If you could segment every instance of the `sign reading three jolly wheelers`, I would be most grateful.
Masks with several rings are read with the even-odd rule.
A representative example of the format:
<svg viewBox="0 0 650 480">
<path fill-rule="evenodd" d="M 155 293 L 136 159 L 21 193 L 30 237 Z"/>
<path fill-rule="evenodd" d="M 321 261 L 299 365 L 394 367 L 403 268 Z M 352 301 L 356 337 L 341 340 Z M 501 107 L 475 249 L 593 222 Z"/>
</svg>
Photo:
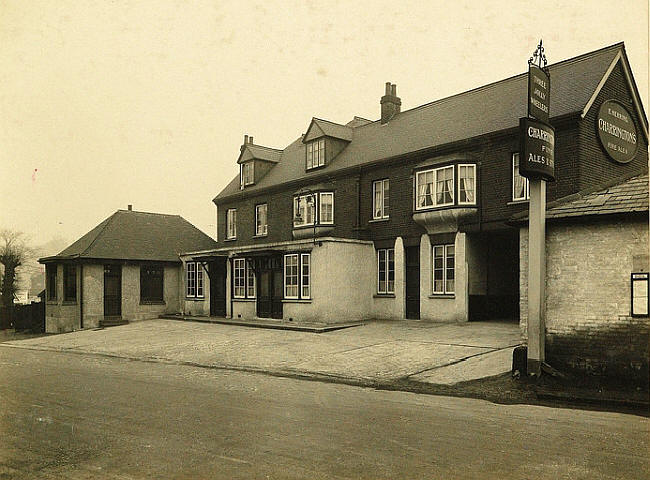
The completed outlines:
<svg viewBox="0 0 650 480">
<path fill-rule="evenodd" d="M 529 204 L 528 261 L 528 307 L 527 330 L 528 341 L 527 366 L 528 374 L 539 376 L 545 359 L 545 289 L 546 278 L 545 265 L 545 226 L 546 204 L 546 182 L 555 180 L 554 160 L 555 130 L 549 123 L 550 113 L 550 76 L 541 40 L 535 52 L 529 60 L 528 85 L 528 116 L 520 119 L 520 146 L 519 173 L 528 178 L 530 195 Z"/>
</svg>

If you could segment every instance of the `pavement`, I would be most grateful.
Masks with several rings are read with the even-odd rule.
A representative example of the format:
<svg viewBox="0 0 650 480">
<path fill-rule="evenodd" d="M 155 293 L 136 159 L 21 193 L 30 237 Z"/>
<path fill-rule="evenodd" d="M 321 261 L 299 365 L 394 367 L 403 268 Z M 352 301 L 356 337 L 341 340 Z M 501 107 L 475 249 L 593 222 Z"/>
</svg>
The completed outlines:
<svg viewBox="0 0 650 480">
<path fill-rule="evenodd" d="M 519 329 L 516 323 L 490 322 L 449 324 L 418 321 L 371 321 L 356 327 L 316 334 L 307 332 L 259 329 L 233 325 L 199 323 L 165 319 L 153 319 L 105 329 L 89 330 L 2 343 L 2 346 L 109 356 L 128 359 L 267 373 L 272 375 L 321 379 L 356 385 L 383 387 L 399 384 L 453 386 L 463 382 L 501 375 L 511 370 L 513 348 L 521 343 Z"/>
</svg>

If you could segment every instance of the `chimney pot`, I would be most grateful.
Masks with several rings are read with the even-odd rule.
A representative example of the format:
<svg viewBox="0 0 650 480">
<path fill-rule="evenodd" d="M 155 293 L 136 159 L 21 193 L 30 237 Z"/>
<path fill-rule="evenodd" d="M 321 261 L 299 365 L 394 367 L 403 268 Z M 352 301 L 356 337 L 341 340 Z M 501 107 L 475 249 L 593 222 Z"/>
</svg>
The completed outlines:
<svg viewBox="0 0 650 480">
<path fill-rule="evenodd" d="M 249 143 L 252 144 L 253 144 L 253 136 L 250 136 L 249 139 Z"/>
<path fill-rule="evenodd" d="M 391 93 L 391 82 L 386 82 L 385 96 L 386 95 L 390 95 Z"/>
<path fill-rule="evenodd" d="M 392 84 L 391 87 L 391 94 L 392 96 L 396 96 L 396 84 Z"/>
<path fill-rule="evenodd" d="M 248 137 L 249 139 L 248 135 L 244 135 L 244 144 L 248 144 Z"/>
<path fill-rule="evenodd" d="M 128 207 L 128 211 L 132 211 L 132 206 L 133 208 L 132 204 L 128 204 L 127 209 Z"/>
</svg>

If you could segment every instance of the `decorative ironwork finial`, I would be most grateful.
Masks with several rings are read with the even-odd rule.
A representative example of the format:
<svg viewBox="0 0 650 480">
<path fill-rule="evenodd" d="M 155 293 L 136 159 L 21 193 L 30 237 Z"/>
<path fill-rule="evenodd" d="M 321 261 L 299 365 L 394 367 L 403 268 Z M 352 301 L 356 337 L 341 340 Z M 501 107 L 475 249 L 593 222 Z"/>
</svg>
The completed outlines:
<svg viewBox="0 0 650 480">
<path fill-rule="evenodd" d="M 547 69 L 547 61 L 545 53 L 545 51 L 541 38 L 539 43 L 532 57 L 529 58 L 528 63 L 529 65 L 534 64 L 540 68 Z"/>
</svg>

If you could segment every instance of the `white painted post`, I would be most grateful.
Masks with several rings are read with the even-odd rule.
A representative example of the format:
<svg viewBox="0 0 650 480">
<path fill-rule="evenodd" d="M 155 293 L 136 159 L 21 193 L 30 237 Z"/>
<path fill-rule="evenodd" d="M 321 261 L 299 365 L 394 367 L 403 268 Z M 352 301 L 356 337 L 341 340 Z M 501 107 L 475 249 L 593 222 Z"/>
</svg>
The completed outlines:
<svg viewBox="0 0 650 480">
<path fill-rule="evenodd" d="M 528 309 L 528 351 L 527 368 L 530 375 L 540 375 L 542 364 L 545 360 L 545 285 L 546 281 L 545 274 L 546 267 L 545 252 L 545 221 L 546 199 L 546 180 L 530 179 L 529 221 Z"/>
</svg>

